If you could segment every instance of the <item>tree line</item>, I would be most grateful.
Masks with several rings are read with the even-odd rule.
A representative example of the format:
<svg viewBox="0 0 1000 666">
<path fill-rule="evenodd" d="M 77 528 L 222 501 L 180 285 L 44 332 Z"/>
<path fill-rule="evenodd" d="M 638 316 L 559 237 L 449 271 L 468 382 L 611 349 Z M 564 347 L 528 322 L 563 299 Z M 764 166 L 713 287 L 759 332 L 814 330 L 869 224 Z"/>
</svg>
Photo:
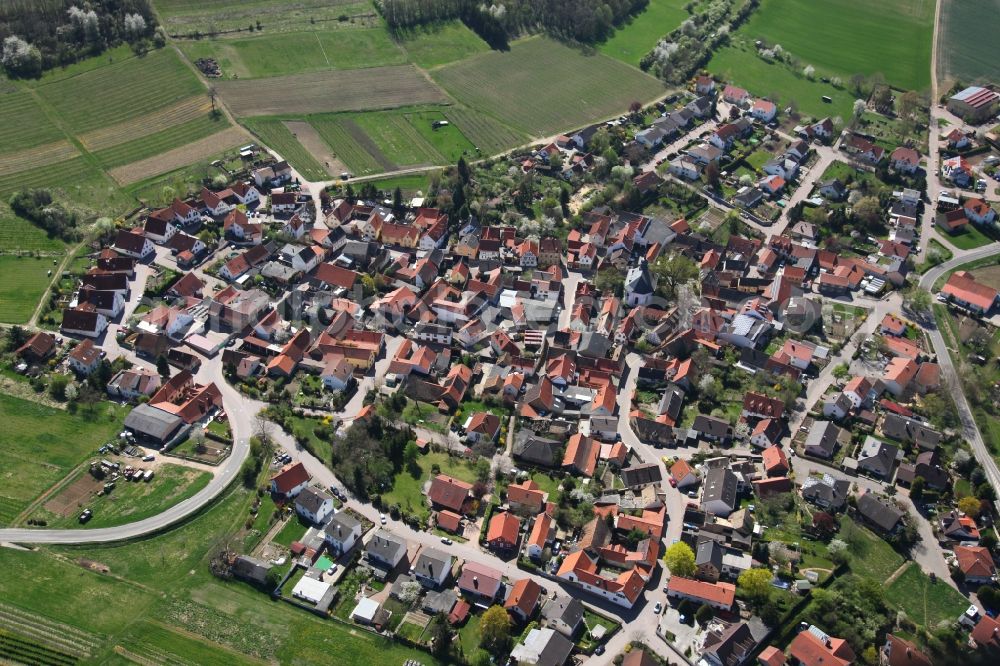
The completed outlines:
<svg viewBox="0 0 1000 666">
<path fill-rule="evenodd" d="M 148 0 L 8 0 L 0 4 L 0 41 L 3 45 L 0 60 L 6 73 L 13 77 L 37 77 L 45 70 L 70 64 L 88 56 L 94 56 L 123 43 L 129 43 L 139 49 L 148 48 L 148 40 L 153 37 L 156 30 L 156 20 Z"/>
<path fill-rule="evenodd" d="M 487 5 L 473 0 L 378 0 L 376 6 L 393 32 L 400 33 L 415 28 L 457 19 L 461 20 L 494 48 L 505 48 L 509 40 L 521 34 L 542 30 L 558 38 L 590 44 L 604 40 L 629 16 L 642 12 L 649 0 L 508 0 L 504 3 Z"/>
</svg>

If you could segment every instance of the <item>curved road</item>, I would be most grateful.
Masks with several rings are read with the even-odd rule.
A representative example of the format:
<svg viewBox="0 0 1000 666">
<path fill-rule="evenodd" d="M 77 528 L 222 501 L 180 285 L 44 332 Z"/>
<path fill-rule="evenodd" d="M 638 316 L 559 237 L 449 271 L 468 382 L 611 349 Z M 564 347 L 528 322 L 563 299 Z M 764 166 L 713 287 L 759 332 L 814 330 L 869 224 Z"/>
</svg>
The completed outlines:
<svg viewBox="0 0 1000 666">
<path fill-rule="evenodd" d="M 974 453 L 995 491 L 1000 495 L 1000 471 L 989 449 L 983 439 L 961 385 L 949 351 L 944 339 L 937 327 L 928 327 L 927 331 L 946 381 L 945 385 L 953 388 L 952 392 L 963 428 L 965 437 L 971 445 Z M 920 288 L 931 291 L 935 282 L 947 272 L 970 262 L 1000 254 L 1000 243 L 992 243 L 984 247 L 966 252 L 957 253 L 954 258 L 931 269 L 922 277 L 919 283 Z"/>
</svg>

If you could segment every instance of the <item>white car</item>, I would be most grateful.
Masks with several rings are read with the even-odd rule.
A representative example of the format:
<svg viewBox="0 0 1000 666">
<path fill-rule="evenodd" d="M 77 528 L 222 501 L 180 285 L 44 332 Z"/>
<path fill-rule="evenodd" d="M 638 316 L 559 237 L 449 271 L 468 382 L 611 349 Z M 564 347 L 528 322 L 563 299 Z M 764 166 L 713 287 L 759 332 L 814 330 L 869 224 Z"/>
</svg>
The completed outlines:
<svg viewBox="0 0 1000 666">
<path fill-rule="evenodd" d="M 336 572 L 338 568 L 338 564 L 334 564 L 326 571 L 327 575 L 332 575 Z"/>
<path fill-rule="evenodd" d="M 660 602 L 656 602 L 653 609 L 654 614 L 660 615 L 659 614 L 661 613 L 662 609 L 662 605 Z"/>
<path fill-rule="evenodd" d="M 380 522 L 382 526 L 386 525 L 387 521 L 386 515 L 382 512 L 380 515 Z"/>
<path fill-rule="evenodd" d="M 453 542 L 450 538 L 446 537 L 442 537 L 441 539 L 441 543 L 445 545 L 451 545 L 454 543 Z"/>
</svg>

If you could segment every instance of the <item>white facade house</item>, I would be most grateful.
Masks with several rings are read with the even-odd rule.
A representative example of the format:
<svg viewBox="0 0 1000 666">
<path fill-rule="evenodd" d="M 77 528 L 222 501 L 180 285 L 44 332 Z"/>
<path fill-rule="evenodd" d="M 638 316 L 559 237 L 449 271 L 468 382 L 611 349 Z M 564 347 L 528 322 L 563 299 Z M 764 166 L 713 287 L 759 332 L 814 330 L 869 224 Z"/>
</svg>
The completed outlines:
<svg viewBox="0 0 1000 666">
<path fill-rule="evenodd" d="M 307 487 L 296 495 L 294 504 L 297 514 L 315 524 L 322 524 L 334 511 L 333 497 L 318 488 Z"/>
<path fill-rule="evenodd" d="M 349 513 L 342 511 L 330 517 L 323 529 L 324 539 L 328 546 L 329 550 L 339 556 L 350 551 L 360 539 L 362 534 L 362 523 Z"/>
</svg>

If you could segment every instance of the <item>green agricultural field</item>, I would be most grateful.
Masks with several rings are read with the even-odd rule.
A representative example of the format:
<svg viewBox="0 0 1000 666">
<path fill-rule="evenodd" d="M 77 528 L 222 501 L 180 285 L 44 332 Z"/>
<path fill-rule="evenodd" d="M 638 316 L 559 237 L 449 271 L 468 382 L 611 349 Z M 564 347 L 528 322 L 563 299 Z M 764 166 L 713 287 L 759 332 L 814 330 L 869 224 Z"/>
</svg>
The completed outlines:
<svg viewBox="0 0 1000 666">
<path fill-rule="evenodd" d="M 845 120 L 850 118 L 855 97 L 846 90 L 835 88 L 818 80 L 812 81 L 782 65 L 769 63 L 758 57 L 751 46 L 749 48 L 734 46 L 726 47 L 718 50 L 708 64 L 709 71 L 727 81 L 745 88 L 755 95 L 768 97 L 777 103 L 782 110 L 793 101 L 797 105 L 800 113 L 817 118 L 830 117 L 840 117 Z M 822 96 L 832 97 L 832 103 L 824 103 Z M 780 113 L 779 120 L 784 117 Z"/>
<path fill-rule="evenodd" d="M 371 152 L 372 146 L 362 145 L 365 138 L 363 130 L 355 126 L 346 127 L 343 116 L 322 114 L 309 117 L 309 122 L 316 130 L 323 140 L 352 173 L 358 176 L 376 173 L 380 171 L 388 170 L 392 165 L 388 163 L 381 163 Z"/>
<path fill-rule="evenodd" d="M 94 415 L 73 414 L 0 393 L 0 416 L 5 425 L 0 435 L 0 522 L 7 523 L 40 494 L 68 474 L 73 468 L 82 463 L 104 443 L 115 436 L 119 430 L 126 410 L 111 403 L 99 403 Z"/>
<path fill-rule="evenodd" d="M 0 154 L 13 152 L 64 139 L 64 134 L 45 116 L 35 98 L 31 92 L 14 89 L 0 92 L 0 116 L 4 121 L 0 126 Z"/>
<path fill-rule="evenodd" d="M 143 56 L 121 61 L 37 88 L 38 95 L 60 115 L 62 121 L 71 131 L 82 132 L 112 125 L 153 112 L 192 96 L 205 94 L 205 88 L 196 76 L 181 60 L 173 49 L 164 48 Z"/>
<path fill-rule="evenodd" d="M 142 520 L 159 513 L 194 495 L 207 485 L 212 475 L 209 473 L 174 464 L 159 466 L 151 482 L 131 482 L 120 479 L 110 494 L 99 497 L 93 496 L 80 500 L 80 508 L 91 508 L 94 513 L 93 518 L 82 526 L 78 523 L 76 510 L 69 516 L 58 516 L 41 508 L 33 517 L 46 520 L 48 527 L 57 528 L 82 527 L 86 529 L 109 527 Z M 52 498 L 59 501 L 59 494 Z"/>
<path fill-rule="evenodd" d="M 54 268 L 52 258 L 36 258 L 5 255 L 0 257 L 0 323 L 24 323 L 28 321 L 42 298 L 51 280 L 47 273 Z M 24 225 L 24 220 L 13 224 Z M 37 238 L 36 234 L 32 232 L 31 237 Z"/>
<path fill-rule="evenodd" d="M 403 36 L 401 43 L 413 62 L 426 69 L 461 60 L 478 53 L 489 51 L 489 46 L 477 35 L 459 20 L 416 30 Z"/>
<path fill-rule="evenodd" d="M 444 159 L 402 115 L 391 112 L 369 112 L 349 115 L 348 122 L 352 122 L 362 129 L 384 156 L 393 164 L 401 167 L 440 164 Z"/>
<path fill-rule="evenodd" d="M 268 117 L 245 118 L 244 123 L 250 131 L 257 135 L 263 143 L 274 150 L 285 159 L 308 180 L 321 180 L 328 179 L 329 175 L 320 163 L 298 142 L 293 134 L 283 123 L 281 119 Z"/>
<path fill-rule="evenodd" d="M 997 64 L 1000 60 L 1000 41 L 996 37 L 1000 29 L 1000 0 L 948 0 L 942 4 L 940 21 L 938 50 L 939 58 L 937 65 L 941 92 L 946 91 L 955 80 L 965 83 L 995 81 L 997 76 Z"/>
<path fill-rule="evenodd" d="M 444 111 L 436 110 L 403 112 L 403 117 L 436 152 L 445 162 L 450 164 L 457 163 L 458 159 L 463 156 L 467 158 L 474 156 L 475 150 L 473 145 L 463 133 L 460 127 L 449 122 Z M 449 125 L 434 129 L 433 123 L 439 121 L 448 121 Z"/>
<path fill-rule="evenodd" d="M 484 53 L 432 71 L 431 76 L 457 99 L 471 108 L 494 116 L 514 128 L 539 137 L 573 129 L 587 123 L 625 111 L 632 101 L 648 102 L 663 94 L 664 86 L 651 76 L 604 55 L 585 56 L 578 51 L 547 38 L 533 37 L 512 44 L 509 51 Z"/>
<path fill-rule="evenodd" d="M 891 85 L 904 89 L 921 90 L 930 87 L 930 62 L 935 4 L 933 0 L 882 0 L 876 3 L 865 0 L 829 0 L 822 2 L 807 0 L 762 0 L 761 5 L 737 33 L 751 42 L 760 39 L 769 44 L 779 44 L 801 62 L 801 67 L 812 64 L 820 75 L 839 76 L 846 80 L 854 74 L 873 75 L 880 72 Z"/>
<path fill-rule="evenodd" d="M 133 163 L 146 158 L 152 157 L 186 144 L 211 135 L 231 126 L 223 117 L 216 118 L 206 115 L 199 118 L 180 124 L 150 135 L 139 138 L 93 153 L 105 169 Z"/>
<path fill-rule="evenodd" d="M 489 115 L 458 107 L 451 107 L 445 113 L 446 117 L 460 128 L 462 132 L 473 144 L 478 153 L 483 156 L 492 156 L 521 145 L 528 141 L 527 135 L 511 128 Z"/>
<path fill-rule="evenodd" d="M 683 8 L 689 0 L 650 0 L 644 10 L 625 25 L 616 30 L 613 36 L 599 46 L 599 50 L 604 54 L 638 67 L 641 58 L 654 48 L 660 39 L 677 27 L 689 16 Z"/>
<path fill-rule="evenodd" d="M 258 24 L 265 33 L 309 30 L 318 25 L 348 29 L 361 26 L 375 27 L 382 23 L 369 0 L 296 0 L 292 3 L 285 0 L 154 0 L 153 4 L 170 35 L 204 35 L 214 31 L 244 31 L 243 34 L 254 34 L 248 29 Z"/>
<path fill-rule="evenodd" d="M 332 30 L 271 34 L 256 37 L 222 38 L 180 42 L 181 49 L 192 62 L 199 58 L 215 58 L 222 70 L 224 78 L 258 78 L 310 72 L 327 69 L 350 69 L 402 64 L 406 62 L 406 56 L 400 47 L 395 44 L 383 28 L 352 30 Z"/>
<path fill-rule="evenodd" d="M 904 611 L 908 618 L 932 632 L 941 622 L 952 622 L 968 608 L 968 600 L 944 580 L 933 581 L 920 568 L 916 563 L 912 563 L 886 588 L 885 595 L 888 603 Z"/>
<path fill-rule="evenodd" d="M 24 219 L 17 216 L 9 209 L 5 203 L 0 202 L 0 252 L 35 251 L 49 253 L 63 253 L 66 247 L 65 243 L 57 237 L 49 237 L 43 230 Z"/>
</svg>

